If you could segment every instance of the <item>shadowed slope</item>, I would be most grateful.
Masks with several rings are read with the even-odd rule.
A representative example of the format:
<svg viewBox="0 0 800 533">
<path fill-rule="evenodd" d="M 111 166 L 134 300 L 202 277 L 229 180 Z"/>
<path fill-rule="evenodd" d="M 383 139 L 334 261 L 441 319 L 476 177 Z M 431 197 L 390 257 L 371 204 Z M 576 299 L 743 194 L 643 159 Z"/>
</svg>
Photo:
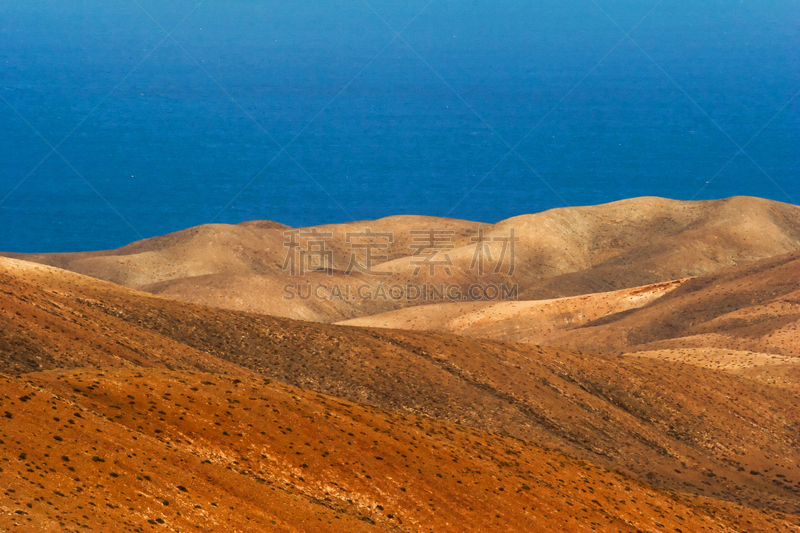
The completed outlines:
<svg viewBox="0 0 800 533">
<path fill-rule="evenodd" d="M 800 253 L 791 253 L 690 280 L 672 292 L 640 309 L 608 316 L 555 339 L 554 344 L 583 349 L 620 351 L 685 348 L 714 348 L 775 354 L 794 357 L 800 356 L 800 336 L 797 332 L 800 321 Z"/>
</svg>

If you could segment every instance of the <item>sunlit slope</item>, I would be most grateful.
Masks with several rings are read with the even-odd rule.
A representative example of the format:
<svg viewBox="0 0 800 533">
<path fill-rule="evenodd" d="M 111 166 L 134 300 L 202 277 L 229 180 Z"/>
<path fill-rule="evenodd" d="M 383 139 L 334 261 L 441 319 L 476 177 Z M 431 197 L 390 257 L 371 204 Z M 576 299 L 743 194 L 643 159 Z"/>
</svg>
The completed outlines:
<svg viewBox="0 0 800 533">
<path fill-rule="evenodd" d="M 19 258 L 44 263 L 183 301 L 225 308 L 323 322 L 336 322 L 428 303 L 416 298 L 334 298 L 326 290 L 320 298 L 284 300 L 285 284 L 337 285 L 350 287 L 351 296 L 364 284 L 373 295 L 380 285 L 453 285 L 463 288 L 462 297 L 471 298 L 466 289 L 473 284 L 517 284 L 521 300 L 538 300 L 623 289 L 686 278 L 800 249 L 800 207 L 752 197 L 736 197 L 722 200 L 690 202 L 644 197 L 595 206 L 562 208 L 513 218 L 493 224 L 420 216 L 403 216 L 298 230 L 297 248 L 290 248 L 287 227 L 271 222 L 253 222 L 236 225 L 207 225 L 137 242 L 116 250 L 83 253 L 13 255 Z M 391 272 L 387 277 L 354 271 L 346 275 L 353 252 L 365 264 L 364 250 L 353 248 L 353 234 L 367 231 L 392 235 L 390 240 L 376 239 L 387 247 L 374 250 L 373 272 Z M 293 277 L 287 254 L 299 261 L 299 251 L 310 249 L 309 243 L 323 241 L 330 256 L 331 275 L 314 271 Z M 435 259 L 451 263 L 452 267 L 418 270 L 420 258 L 415 247 L 425 237 L 413 233 L 432 229 L 443 233 L 435 245 L 445 247 Z M 476 240 L 482 233 L 486 248 L 479 255 L 503 265 L 489 265 L 481 275 L 476 258 Z M 515 238 L 513 272 L 508 248 L 503 256 L 503 239 L 508 239 Z"/>
<path fill-rule="evenodd" d="M 235 531 L 625 531 L 788 531 L 797 520 L 697 499 L 683 501 L 607 470 L 511 438 L 425 418 L 390 413 L 279 384 L 193 372 L 117 369 L 110 371 L 83 370 L 36 373 L 21 379 L 0 377 L 3 389 L 0 407 L 6 417 L 0 429 L 4 502 L 0 508 L 0 528 L 21 531 Z"/>
<path fill-rule="evenodd" d="M 645 286 L 549 300 L 484 302 L 444 303 L 407 308 L 345 321 L 338 323 L 343 325 L 454 333 L 475 338 L 542 344 L 548 344 L 551 338 L 565 331 L 569 331 L 603 317 L 642 307 L 654 301 L 680 286 L 686 279 Z"/>
<path fill-rule="evenodd" d="M 797 471 L 799 458 L 796 428 L 800 426 L 799 395 L 762 381 L 676 362 L 574 352 L 534 346 L 475 340 L 456 335 L 333 326 L 220 310 L 156 297 L 50 267 L 8 259 L 0 260 L 0 358 L 4 372 L 17 374 L 50 369 L 83 367 L 172 369 L 221 373 L 240 379 L 267 378 L 384 409 L 436 418 L 527 440 L 614 468 L 663 488 L 797 513 L 800 505 Z"/>
</svg>

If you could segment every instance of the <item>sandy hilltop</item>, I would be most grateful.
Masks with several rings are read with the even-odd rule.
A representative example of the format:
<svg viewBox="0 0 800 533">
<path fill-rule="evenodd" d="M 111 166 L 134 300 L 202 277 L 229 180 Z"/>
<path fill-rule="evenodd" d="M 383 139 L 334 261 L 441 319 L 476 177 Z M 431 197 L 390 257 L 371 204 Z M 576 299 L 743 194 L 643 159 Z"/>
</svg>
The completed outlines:
<svg viewBox="0 0 800 533">
<path fill-rule="evenodd" d="M 800 207 L 756 198 L 739 197 L 698 203 L 642 197 L 598 206 L 557 209 L 491 224 L 413 216 L 295 229 L 271 222 L 201 226 L 107 251 L 60 254 L 5 254 L 0 259 L 0 529 L 24 531 L 521 531 L 727 532 L 800 530 Z M 452 299 L 376 298 L 383 287 L 448 286 Z M 470 287 L 515 286 L 514 299 L 492 299 Z M 324 286 L 321 297 L 287 299 L 287 287 Z M 348 295 L 353 298 L 331 298 L 332 286 Z"/>
</svg>

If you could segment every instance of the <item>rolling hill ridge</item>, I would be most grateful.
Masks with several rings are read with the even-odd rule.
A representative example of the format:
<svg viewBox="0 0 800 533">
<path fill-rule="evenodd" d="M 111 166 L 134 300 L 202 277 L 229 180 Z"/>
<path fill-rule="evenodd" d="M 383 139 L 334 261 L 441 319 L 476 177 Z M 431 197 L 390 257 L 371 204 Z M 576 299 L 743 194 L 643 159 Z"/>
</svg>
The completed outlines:
<svg viewBox="0 0 800 533">
<path fill-rule="evenodd" d="M 474 284 L 517 284 L 520 300 L 541 300 L 630 288 L 712 273 L 723 268 L 800 250 L 800 207 L 757 198 L 737 197 L 722 200 L 691 202 L 645 197 L 596 206 L 562 208 L 513 218 L 492 224 L 419 216 L 398 216 L 372 221 L 294 229 L 272 222 L 250 222 L 237 225 L 206 225 L 134 243 L 116 250 L 63 254 L 5 254 L 10 257 L 43 263 L 178 300 L 230 309 L 328 323 L 352 319 L 429 303 L 411 298 L 334 298 L 284 299 L 283 287 L 290 283 L 349 286 L 352 294 L 363 284 L 374 294 L 379 285 L 455 285 L 471 300 L 467 288 Z M 301 276 L 286 259 L 293 257 L 297 268 L 303 251 L 317 250 L 324 246 L 330 272 L 321 272 L 311 268 Z M 443 262 L 431 272 L 419 247 L 428 243 L 440 247 L 434 261 Z M 356 269 L 347 274 L 353 256 L 364 267 L 367 253 L 371 254 L 369 274 Z M 486 257 L 488 267 L 481 272 L 476 256 L 480 240 L 479 257 Z M 356 245 L 368 242 L 383 246 L 369 251 Z M 323 266 L 323 256 L 310 253 L 305 259 L 316 259 Z M 513 265 L 511 260 L 510 239 L 514 238 Z M 432 229 L 437 235 L 430 239 L 424 233 Z M 362 237 L 367 229 L 373 233 L 369 238 Z M 288 246 L 294 238 L 298 247 Z"/>
<path fill-rule="evenodd" d="M 800 509 L 796 428 L 800 426 L 797 392 L 721 371 L 655 359 L 579 353 L 530 345 L 475 340 L 456 335 L 359 328 L 309 323 L 187 304 L 153 296 L 50 267 L 3 258 L 0 279 L 2 372 L 16 375 L 85 367 L 209 372 L 244 379 L 266 378 L 382 409 L 438 419 L 533 442 L 608 467 L 662 488 L 763 508 L 794 512 Z"/>
</svg>

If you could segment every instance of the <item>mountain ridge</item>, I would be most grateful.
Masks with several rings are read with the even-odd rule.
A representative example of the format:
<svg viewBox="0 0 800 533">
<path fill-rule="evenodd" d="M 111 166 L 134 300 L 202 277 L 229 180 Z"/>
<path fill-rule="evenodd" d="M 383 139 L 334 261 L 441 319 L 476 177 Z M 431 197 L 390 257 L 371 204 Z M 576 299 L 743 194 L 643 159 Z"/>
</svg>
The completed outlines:
<svg viewBox="0 0 800 533">
<path fill-rule="evenodd" d="M 330 323 L 411 307 L 423 302 L 408 299 L 351 298 L 283 299 L 283 288 L 288 284 L 304 283 L 349 286 L 353 295 L 359 285 L 368 286 L 373 295 L 380 284 L 443 284 L 459 286 L 462 295 L 470 285 L 518 285 L 520 300 L 541 300 L 629 288 L 706 274 L 723 268 L 800 249 L 800 207 L 752 197 L 693 202 L 643 197 L 594 206 L 561 208 L 489 224 L 431 217 L 399 216 L 370 221 L 292 229 L 270 222 L 202 226 L 134 243 L 117 250 L 64 254 L 4 254 L 8 256 L 56 266 L 134 288 L 181 300 L 224 308 Z M 330 233 L 325 239 L 333 269 L 330 276 L 318 271 L 295 277 L 286 269 L 289 236 L 283 232 L 305 233 Z M 352 253 L 364 254 L 347 242 L 347 233 L 363 232 L 367 228 L 376 233 L 392 233 L 392 242 L 375 253 L 374 271 L 391 271 L 389 278 L 356 271 L 346 276 Z M 451 263 L 450 274 L 442 268 L 417 272 L 419 236 L 410 233 L 431 228 L 447 233 L 439 259 L 446 253 Z M 479 236 L 486 239 L 485 246 L 499 270 L 490 267 L 480 275 L 475 262 Z M 502 256 L 503 239 L 512 238 L 516 238 L 513 272 L 509 254 Z M 314 236 L 298 237 L 300 249 L 307 249 Z"/>
</svg>

